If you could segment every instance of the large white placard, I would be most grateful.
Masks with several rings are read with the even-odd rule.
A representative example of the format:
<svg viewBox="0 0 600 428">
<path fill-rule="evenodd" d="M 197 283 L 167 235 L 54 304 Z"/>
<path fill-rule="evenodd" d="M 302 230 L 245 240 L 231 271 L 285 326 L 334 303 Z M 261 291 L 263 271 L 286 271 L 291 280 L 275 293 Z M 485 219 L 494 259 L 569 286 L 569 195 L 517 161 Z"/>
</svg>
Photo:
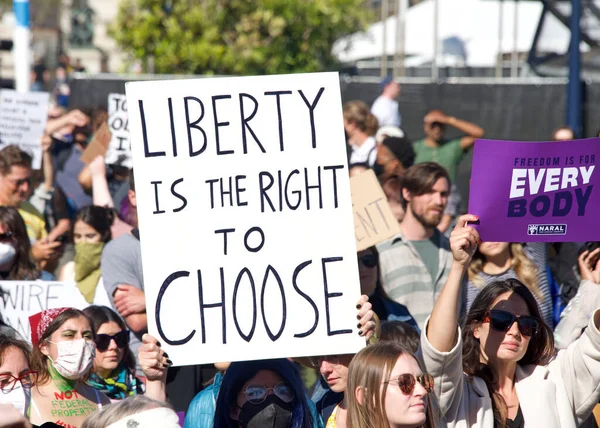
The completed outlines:
<svg viewBox="0 0 600 428">
<path fill-rule="evenodd" d="M 111 140 L 105 158 L 106 164 L 116 164 L 125 166 L 131 169 L 132 163 L 128 122 L 127 103 L 125 94 L 110 93 L 108 97 L 108 121 L 109 129 L 112 135 Z"/>
<path fill-rule="evenodd" d="M 32 92 L 22 93 L 11 90 L 0 90 L 0 149 L 9 145 L 16 145 L 31 155 L 33 159 L 32 165 L 33 169 L 40 169 L 42 161 L 41 139 L 43 135 L 47 120 L 49 94 L 42 92 Z"/>
<path fill-rule="evenodd" d="M 358 334 L 355 306 L 360 292 L 338 73 L 292 75 L 126 83 L 135 176 L 149 331 L 161 341 L 175 365 L 317 355 L 355 353 L 366 343 Z"/>
<path fill-rule="evenodd" d="M 47 309 L 66 307 L 71 307 L 79 309 L 83 309 L 89 305 L 85 300 L 74 282 L 27 281 L 0 281 L 0 314 L 4 322 L 16 329 L 23 338 L 30 341 L 30 327 L 28 317 Z"/>
</svg>

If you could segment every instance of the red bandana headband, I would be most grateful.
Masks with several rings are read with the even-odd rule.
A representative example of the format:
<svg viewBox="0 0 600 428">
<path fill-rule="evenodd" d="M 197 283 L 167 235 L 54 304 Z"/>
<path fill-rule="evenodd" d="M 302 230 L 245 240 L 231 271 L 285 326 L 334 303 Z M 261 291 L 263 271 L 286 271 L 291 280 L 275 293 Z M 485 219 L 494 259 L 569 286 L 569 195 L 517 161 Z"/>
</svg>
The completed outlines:
<svg viewBox="0 0 600 428">
<path fill-rule="evenodd" d="M 56 317 L 66 311 L 73 308 L 64 307 L 62 308 L 48 309 L 36 314 L 29 317 L 29 321 L 31 329 L 31 341 L 33 345 L 36 345 L 44 334 L 49 326 Z"/>
</svg>

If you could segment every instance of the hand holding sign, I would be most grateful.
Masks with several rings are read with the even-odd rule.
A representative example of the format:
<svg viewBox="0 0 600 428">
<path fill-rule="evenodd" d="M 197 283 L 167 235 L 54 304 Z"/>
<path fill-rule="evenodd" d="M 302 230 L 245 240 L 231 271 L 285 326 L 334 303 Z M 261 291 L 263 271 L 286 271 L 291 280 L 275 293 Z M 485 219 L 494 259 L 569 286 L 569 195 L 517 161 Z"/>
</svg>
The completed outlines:
<svg viewBox="0 0 600 428">
<path fill-rule="evenodd" d="M 600 206 L 600 194 L 597 190 L 600 184 L 600 176 L 596 168 L 600 158 L 600 138 L 554 142 L 524 142 L 477 140 L 474 151 L 469 207 L 469 211 L 479 216 L 480 224 L 476 225 L 484 241 L 507 242 L 580 242 L 600 239 L 600 230 L 597 226 L 598 210 Z"/>
<path fill-rule="evenodd" d="M 480 240 L 478 231 L 467 224 L 470 222 L 476 222 L 479 220 L 477 216 L 466 214 L 459 218 L 455 227 L 450 236 L 450 245 L 453 257 L 455 262 L 463 266 L 468 266 L 477 248 L 477 246 Z"/>
</svg>

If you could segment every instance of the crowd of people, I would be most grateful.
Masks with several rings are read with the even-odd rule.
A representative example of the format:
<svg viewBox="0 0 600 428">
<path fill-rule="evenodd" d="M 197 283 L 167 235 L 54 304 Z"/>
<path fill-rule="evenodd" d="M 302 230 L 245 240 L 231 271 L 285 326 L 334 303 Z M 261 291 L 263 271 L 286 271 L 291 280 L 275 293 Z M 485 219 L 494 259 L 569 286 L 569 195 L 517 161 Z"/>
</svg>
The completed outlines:
<svg viewBox="0 0 600 428">
<path fill-rule="evenodd" d="M 42 142 L 43 164 L 41 171 L 32 170 L 32 156 L 13 145 L 0 149 L 0 276 L 2 280 L 73 281 L 89 306 L 84 311 L 68 307 L 43 310 L 29 318 L 32 337 L 22 337 L 0 317 L 0 427 L 224 427 L 323 428 L 470 427 L 493 428 L 598 426 L 600 389 L 600 247 L 598 243 L 530 243 L 482 242 L 472 225 L 478 217 L 460 212 L 461 199 L 456 184 L 458 164 L 484 131 L 480 126 L 436 109 L 424 115 L 422 139 L 411 141 L 403 130 L 398 101 L 402 89 L 392 78 L 381 81 L 381 94 L 371 107 L 357 100 L 342 106 L 350 176 L 373 169 L 399 225 L 399 234 L 357 254 L 362 296 L 356 306 L 359 334 L 365 338 L 365 347 L 355 355 L 328 355 L 175 367 L 159 341 L 148 333 L 140 241 L 144 232 L 138 229 L 134 173 L 123 165 L 106 165 L 101 155 L 86 165 L 80 156 L 107 118 L 106 109 L 96 108 L 69 111 L 59 104 L 52 105 Z M 447 126 L 464 134 L 458 139 L 445 138 Z M 562 139 L 569 129 L 560 128 L 555 139 Z"/>
</svg>

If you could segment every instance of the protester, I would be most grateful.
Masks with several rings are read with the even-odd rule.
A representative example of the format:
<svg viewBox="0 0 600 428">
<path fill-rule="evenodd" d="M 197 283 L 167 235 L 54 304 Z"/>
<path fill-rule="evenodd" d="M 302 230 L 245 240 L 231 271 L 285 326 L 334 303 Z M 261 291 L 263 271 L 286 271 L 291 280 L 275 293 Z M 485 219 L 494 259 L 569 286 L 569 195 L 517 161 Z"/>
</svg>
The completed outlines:
<svg viewBox="0 0 600 428">
<path fill-rule="evenodd" d="M 397 98 L 399 97 L 401 88 L 399 84 L 393 80 L 391 76 L 384 77 L 380 83 L 380 94 L 374 102 L 371 108 L 371 112 L 377 119 L 379 123 L 379 126 L 394 126 L 399 128 L 401 125 L 401 117 L 399 111 Z"/>
<path fill-rule="evenodd" d="M 107 171 L 104 158 L 103 156 L 97 156 L 82 172 L 80 176 L 85 173 L 90 175 L 90 185 L 92 189 L 93 199 L 93 204 L 95 205 L 113 208 L 118 214 L 119 210 L 116 206 L 110 191 L 107 176 Z M 114 215 L 114 219 L 111 228 L 112 236 L 114 240 L 124 234 L 131 232 L 134 225 L 137 225 L 136 211 L 135 207 L 128 203 L 129 210 L 133 215 L 130 219 L 131 223 L 127 223 L 121 219 L 119 215 Z M 125 197 L 128 201 L 128 193 L 130 189 L 130 182 L 133 176 L 128 174 Z M 121 201 L 120 208 L 124 208 L 125 204 Z M 121 186 L 119 192 L 126 187 Z"/>
<path fill-rule="evenodd" d="M 541 311 L 543 320 L 549 325 L 553 327 L 553 306 L 551 289 L 548 280 L 547 257 L 546 243 L 532 243 L 526 244 L 494 242 L 483 242 L 478 247 L 469 266 L 468 273 L 468 282 L 466 290 L 466 310 L 469 310 L 475 298 L 482 288 L 492 282 L 512 278 L 518 279 L 527 286 L 535 297 Z"/>
<path fill-rule="evenodd" d="M 232 363 L 226 362 L 215 363 L 215 367 L 219 370 L 210 386 L 198 393 L 191 402 L 186 415 L 184 428 L 191 428 L 199 426 L 212 426 L 217 398 L 221 387 L 223 375 Z M 357 304 L 357 318 L 361 327 L 361 335 L 368 341 L 376 334 L 377 328 L 377 323 L 370 304 L 366 295 L 362 295 Z M 171 360 L 160 360 L 161 355 L 156 345 L 157 341 L 148 335 L 144 335 L 146 343 L 140 347 L 140 360 L 143 360 L 145 365 L 155 368 L 159 370 L 164 370 L 163 363 Z M 314 358 L 297 358 L 296 360 L 306 367 L 310 366 L 314 368 L 320 368 L 320 357 Z M 164 387 L 155 387 L 149 382 L 154 391 L 161 391 Z M 162 379 L 158 373 L 153 373 L 153 377 Z M 158 397 L 163 396 L 159 393 Z"/>
<path fill-rule="evenodd" d="M 24 341 L 6 336 L 0 335 L 0 403 L 11 405 L 18 411 L 19 415 L 27 417 L 31 398 L 31 389 L 36 385 L 38 373 L 30 369 L 31 349 L 29 345 Z"/>
<path fill-rule="evenodd" d="M 179 428 L 178 416 L 168 404 L 163 401 L 157 401 L 145 396 L 137 395 L 106 406 L 102 412 L 98 412 L 93 414 L 85 420 L 81 428 L 153 428 L 157 427 L 164 428 Z"/>
<path fill-rule="evenodd" d="M 457 329 L 459 304 L 463 277 L 479 242 L 479 234 L 473 227 L 465 225 L 479 220 L 475 215 L 464 215 L 460 219 L 450 239 L 454 262 L 448 280 L 421 335 L 421 347 L 425 370 L 435 377 L 435 392 L 440 404 L 440 410 L 449 427 L 463 427 L 478 426 L 484 428 L 504 426 L 576 427 L 586 420 L 600 397 L 600 330 L 600 309 L 593 314 L 583 335 L 565 350 L 556 355 L 551 329 L 542 319 L 534 297 L 527 287 L 515 279 L 494 282 L 483 289 L 475 299 L 461 329 Z"/>
<path fill-rule="evenodd" d="M 0 206 L 17 208 L 27 227 L 27 233 L 32 243 L 32 256 L 36 262 L 44 262 L 54 257 L 57 249 L 62 244 L 59 242 L 49 242 L 45 239 L 47 235 L 45 224 L 42 214 L 32 205 L 27 200 L 29 196 L 32 171 L 32 159 L 30 155 L 21 150 L 16 146 L 6 146 L 0 152 Z"/>
<path fill-rule="evenodd" d="M 382 189 L 386 197 L 393 214 L 399 223 L 403 220 L 405 212 L 404 211 L 401 194 L 402 185 L 402 181 L 401 177 L 397 176 L 391 176 L 383 181 L 382 185 Z"/>
<path fill-rule="evenodd" d="M 31 329 L 31 341 L 33 345 L 32 369 L 38 372 L 38 382 L 32 393 L 30 419 L 32 423 L 39 425 L 45 422 L 54 422 L 59 425 L 80 426 L 89 415 L 97 411 L 110 402 L 109 398 L 103 393 L 85 384 L 92 371 L 95 352 L 94 333 L 90 321 L 83 312 L 72 308 L 59 308 L 46 310 L 29 317 Z"/>
<path fill-rule="evenodd" d="M 143 383 L 135 376 L 136 360 L 128 345 L 129 341 L 129 333 L 122 319 L 113 311 L 107 307 L 93 305 L 82 310 L 92 322 L 92 327 L 95 333 L 96 353 L 92 373 L 87 383 L 94 388 L 104 393 L 112 400 L 120 400 L 130 396 L 143 393 Z"/>
<path fill-rule="evenodd" d="M 373 114 L 371 114 L 366 104 L 360 101 L 351 101 L 344 104 L 343 109 L 344 128 L 348 137 L 348 145 L 352 148 L 349 164 L 361 163 L 365 163 L 372 167 L 375 164 L 377 156 L 377 145 L 374 136 L 377 130 L 378 126 L 377 120 Z"/>
<path fill-rule="evenodd" d="M 415 356 L 398 342 L 384 342 L 366 347 L 355 356 L 350 364 L 348 374 L 348 413 L 347 428 L 389 427 L 394 428 L 402 427 L 409 428 L 432 428 L 438 425 L 433 403 L 428 394 L 433 391 L 434 385 L 433 375 L 424 374 Z"/>
<path fill-rule="evenodd" d="M 92 198 L 82 187 L 78 181 L 78 175 L 85 166 L 84 162 L 80 159 L 92 136 L 94 131 L 92 124 L 93 117 L 89 116 L 93 113 L 88 109 L 87 113 L 76 111 L 70 112 L 67 116 L 72 115 L 75 119 L 69 127 L 67 124 L 67 131 L 71 136 L 72 142 L 65 145 L 56 145 L 54 157 L 56 176 L 55 181 L 57 186 L 60 187 L 66 196 L 69 207 L 72 213 L 92 203 Z"/>
<path fill-rule="evenodd" d="M 102 281 L 100 265 L 103 250 L 107 242 L 111 241 L 111 225 L 113 224 L 114 214 L 112 209 L 91 205 L 85 207 L 78 211 L 75 217 L 72 235 L 75 248 L 75 260 L 65 265 L 62 270 L 59 278 L 62 282 L 75 280 L 79 290 L 88 303 L 100 305 L 111 305 Z"/>
<path fill-rule="evenodd" d="M 223 378 L 216 405 L 215 413 L 214 428 L 244 427 L 253 428 L 269 427 L 278 428 L 302 428 L 323 427 L 322 422 L 305 394 L 299 374 L 294 364 L 285 359 L 233 362 L 229 367 Z"/>
<path fill-rule="evenodd" d="M 571 299 L 561 315 L 560 321 L 556 327 L 554 333 L 555 345 L 557 349 L 566 349 L 571 343 L 579 338 L 587 326 L 589 320 L 594 312 L 600 305 L 600 248 L 597 248 L 591 252 L 586 250 L 581 253 L 578 261 L 582 279 L 582 282 L 578 289 L 577 294 Z"/>
<path fill-rule="evenodd" d="M 15 208 L 11 207 L 0 206 L 0 278 L 3 280 L 54 280 L 53 276 L 47 272 L 39 269 L 30 257 L 31 247 L 24 221 Z"/>
<path fill-rule="evenodd" d="M 400 226 L 400 233 L 388 240 L 378 244 L 381 289 L 388 298 L 406 307 L 409 313 L 421 329 L 446 281 L 452 261 L 448 240 L 437 228 L 441 220 L 448 198 L 450 181 L 447 171 L 439 164 L 427 162 L 414 165 L 408 169 L 402 181 L 402 200 L 405 214 Z"/>
<path fill-rule="evenodd" d="M 439 227 L 442 232 L 448 230 L 454 218 L 458 213 L 460 202 L 459 193 L 456 184 L 458 166 L 467 150 L 473 146 L 475 139 L 484 137 L 484 130 L 480 127 L 467 121 L 448 116 L 440 110 L 431 110 L 424 118 L 424 130 L 426 138 L 414 142 L 415 164 L 425 162 L 435 162 L 440 164 L 448 171 L 450 182 L 452 186 L 451 191 L 455 197 L 447 207 L 448 211 L 444 213 L 444 217 Z M 452 126 L 467 136 L 450 140 L 445 138 L 445 132 L 448 125 Z"/>
<path fill-rule="evenodd" d="M 413 144 L 409 139 L 405 137 L 387 136 L 382 140 L 381 144 L 389 148 L 401 164 L 404 169 L 410 168 L 414 163 L 415 158 L 415 154 Z"/>
</svg>

